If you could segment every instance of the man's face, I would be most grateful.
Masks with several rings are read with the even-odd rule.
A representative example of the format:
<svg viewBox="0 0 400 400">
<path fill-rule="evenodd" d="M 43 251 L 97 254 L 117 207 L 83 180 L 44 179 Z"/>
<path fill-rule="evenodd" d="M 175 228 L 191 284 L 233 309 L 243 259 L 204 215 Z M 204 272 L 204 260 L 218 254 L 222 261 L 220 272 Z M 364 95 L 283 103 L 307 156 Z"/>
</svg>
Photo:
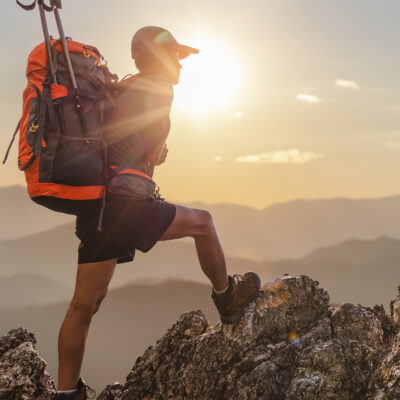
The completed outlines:
<svg viewBox="0 0 400 400">
<path fill-rule="evenodd" d="M 165 57 L 163 61 L 163 64 L 166 70 L 169 79 L 170 79 L 171 83 L 175 85 L 178 84 L 180 76 L 180 71 L 182 67 L 180 63 L 179 56 L 179 54 L 177 50 L 172 48 L 168 48 L 166 49 L 165 50 Z"/>
</svg>

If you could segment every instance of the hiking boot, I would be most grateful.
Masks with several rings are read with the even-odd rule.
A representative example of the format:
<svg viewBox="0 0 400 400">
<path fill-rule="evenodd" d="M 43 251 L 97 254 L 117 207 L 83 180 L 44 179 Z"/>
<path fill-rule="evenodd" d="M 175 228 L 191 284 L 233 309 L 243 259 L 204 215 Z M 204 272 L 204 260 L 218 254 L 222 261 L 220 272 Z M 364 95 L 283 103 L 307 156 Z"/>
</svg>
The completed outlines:
<svg viewBox="0 0 400 400">
<path fill-rule="evenodd" d="M 86 382 L 80 378 L 79 379 L 77 386 L 77 391 L 71 394 L 60 393 L 55 395 L 54 400 L 83 400 L 94 399 L 96 395 L 96 392 L 86 384 Z"/>
<path fill-rule="evenodd" d="M 238 321 L 243 314 L 247 304 L 258 296 L 261 285 L 260 277 L 254 272 L 246 272 L 243 276 L 237 275 L 229 276 L 229 286 L 227 292 L 218 296 L 213 289 L 212 294 L 212 298 L 220 315 L 221 322 L 225 324 L 232 324 Z"/>
</svg>

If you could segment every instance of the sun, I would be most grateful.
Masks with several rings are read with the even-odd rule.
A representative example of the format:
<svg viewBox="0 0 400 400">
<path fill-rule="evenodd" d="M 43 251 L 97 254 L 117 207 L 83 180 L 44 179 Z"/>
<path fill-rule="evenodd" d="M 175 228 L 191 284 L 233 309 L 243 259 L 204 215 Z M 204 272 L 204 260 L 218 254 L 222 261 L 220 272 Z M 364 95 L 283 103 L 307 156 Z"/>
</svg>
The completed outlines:
<svg viewBox="0 0 400 400">
<path fill-rule="evenodd" d="M 202 36 L 187 43 L 199 49 L 200 53 L 189 57 L 181 61 L 182 66 L 180 82 L 175 89 L 175 107 L 179 110 L 187 113 L 191 115 L 202 116 L 207 116 L 214 112 L 229 108 L 229 107 L 238 95 L 241 85 L 240 68 L 239 61 L 232 50 L 227 46 L 217 42 L 217 40 Z"/>
</svg>

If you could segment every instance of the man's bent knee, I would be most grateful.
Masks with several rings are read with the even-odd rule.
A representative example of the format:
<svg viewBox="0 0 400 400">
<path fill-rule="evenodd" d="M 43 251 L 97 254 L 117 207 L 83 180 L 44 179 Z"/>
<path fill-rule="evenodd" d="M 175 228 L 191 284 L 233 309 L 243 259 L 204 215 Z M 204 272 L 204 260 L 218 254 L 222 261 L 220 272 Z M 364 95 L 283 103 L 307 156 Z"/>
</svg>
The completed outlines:
<svg viewBox="0 0 400 400">
<path fill-rule="evenodd" d="M 200 236 L 208 235 L 213 227 L 213 222 L 211 214 L 208 211 L 204 210 L 192 210 L 196 212 L 195 224 L 193 237 Z"/>
<path fill-rule="evenodd" d="M 163 235 L 160 240 L 166 240 L 177 239 L 187 237 L 191 237 L 195 238 L 201 236 L 208 236 L 214 229 L 211 215 L 208 211 L 197 209 L 189 208 L 182 206 L 176 206 L 176 216 L 172 223 Z"/>
</svg>

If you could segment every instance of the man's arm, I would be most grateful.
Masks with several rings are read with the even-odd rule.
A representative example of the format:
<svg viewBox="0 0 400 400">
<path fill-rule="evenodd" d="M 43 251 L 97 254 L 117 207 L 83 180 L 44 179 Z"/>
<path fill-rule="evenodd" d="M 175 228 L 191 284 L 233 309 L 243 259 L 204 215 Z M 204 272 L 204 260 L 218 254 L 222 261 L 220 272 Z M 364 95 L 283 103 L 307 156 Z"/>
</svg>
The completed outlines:
<svg viewBox="0 0 400 400">
<path fill-rule="evenodd" d="M 172 96 L 158 93 L 150 93 L 145 96 L 144 103 L 144 109 L 146 117 L 146 124 L 142 133 L 146 149 L 146 159 L 149 164 L 153 166 L 160 165 L 165 161 L 168 150 L 165 143 L 169 134 L 170 126 L 170 120 L 169 116 L 172 100 Z"/>
</svg>

